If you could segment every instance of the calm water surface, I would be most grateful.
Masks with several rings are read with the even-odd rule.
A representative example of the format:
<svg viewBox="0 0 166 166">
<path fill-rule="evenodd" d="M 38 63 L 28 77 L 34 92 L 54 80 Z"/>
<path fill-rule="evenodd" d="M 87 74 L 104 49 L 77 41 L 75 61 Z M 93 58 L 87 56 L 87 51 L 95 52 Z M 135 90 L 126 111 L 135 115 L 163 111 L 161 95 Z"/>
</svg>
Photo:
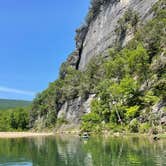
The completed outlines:
<svg viewBox="0 0 166 166">
<path fill-rule="evenodd" d="M 0 139 L 0 166 L 166 166 L 166 140 L 161 140 L 157 142 L 153 142 L 147 138 L 109 138 L 105 139 L 96 137 L 90 138 L 88 141 L 79 139 L 81 138 L 76 137 L 62 136 L 64 137 L 57 136 L 59 137 L 42 137 L 34 138 L 12 139 Z"/>
</svg>

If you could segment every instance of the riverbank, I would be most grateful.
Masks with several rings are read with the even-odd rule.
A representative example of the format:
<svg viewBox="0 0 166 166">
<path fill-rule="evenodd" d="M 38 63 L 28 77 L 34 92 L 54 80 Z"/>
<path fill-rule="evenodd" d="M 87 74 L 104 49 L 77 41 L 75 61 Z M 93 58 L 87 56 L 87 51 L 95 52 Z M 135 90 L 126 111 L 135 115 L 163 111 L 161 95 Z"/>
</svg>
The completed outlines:
<svg viewBox="0 0 166 166">
<path fill-rule="evenodd" d="M 79 136 L 80 132 L 81 131 L 63 131 L 59 132 L 0 132 L 0 139 L 3 138 L 19 138 L 34 137 L 49 136 L 60 135 L 64 135 Z M 153 137 L 154 135 L 145 134 L 137 133 L 121 133 L 117 132 L 118 133 L 92 133 L 89 135 L 95 136 L 99 136 L 103 135 L 102 136 L 107 138 L 110 137 L 122 137 L 120 136 L 126 137 L 124 136 L 129 137 Z M 166 133 L 163 133 L 161 134 L 156 135 L 160 138 L 166 138 Z"/>
<path fill-rule="evenodd" d="M 55 134 L 50 132 L 51 133 L 45 133 L 47 132 L 42 133 L 28 132 L 0 132 L 0 138 L 17 138 L 32 137 L 47 136 L 51 136 Z"/>
</svg>

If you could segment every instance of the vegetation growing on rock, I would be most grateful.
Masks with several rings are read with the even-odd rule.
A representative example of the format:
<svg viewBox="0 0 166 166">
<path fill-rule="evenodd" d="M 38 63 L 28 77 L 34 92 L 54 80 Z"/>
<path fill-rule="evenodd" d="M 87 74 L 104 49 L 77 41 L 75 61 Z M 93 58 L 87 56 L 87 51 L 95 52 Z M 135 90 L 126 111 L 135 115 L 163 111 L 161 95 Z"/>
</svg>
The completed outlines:
<svg viewBox="0 0 166 166">
<path fill-rule="evenodd" d="M 130 24 L 135 30 L 135 37 L 123 48 L 117 49 L 117 47 L 110 49 L 110 53 L 109 57 L 105 58 L 101 55 L 92 59 L 85 71 L 79 71 L 66 63 L 61 66 L 59 79 L 49 85 L 50 87 L 37 96 L 32 105 L 32 109 L 30 115 L 30 123 L 31 127 L 37 127 L 42 122 L 42 127 L 54 127 L 58 120 L 57 115 L 64 102 L 81 96 L 85 100 L 88 98 L 89 94 L 97 94 L 91 105 L 91 112 L 82 117 L 82 130 L 91 131 L 99 131 L 103 129 L 111 129 L 119 131 L 128 129 L 132 132 L 147 132 L 150 127 L 154 128 L 160 124 L 160 119 L 153 112 L 154 105 L 161 103 L 165 103 L 166 99 L 166 49 L 166 30 L 165 32 L 166 23 L 165 14 L 166 16 L 165 5 L 165 1 L 161 0 L 153 7 L 154 13 L 154 18 L 144 25 L 138 26 L 137 25 L 138 18 L 136 14 L 130 11 L 127 12 L 124 17 L 119 20 L 119 28 L 117 33 L 121 35 L 123 31 L 128 29 Z M 92 6 L 90 10 L 93 13 L 89 20 L 95 17 L 96 13 L 105 1 L 99 1 L 92 1 Z"/>
</svg>

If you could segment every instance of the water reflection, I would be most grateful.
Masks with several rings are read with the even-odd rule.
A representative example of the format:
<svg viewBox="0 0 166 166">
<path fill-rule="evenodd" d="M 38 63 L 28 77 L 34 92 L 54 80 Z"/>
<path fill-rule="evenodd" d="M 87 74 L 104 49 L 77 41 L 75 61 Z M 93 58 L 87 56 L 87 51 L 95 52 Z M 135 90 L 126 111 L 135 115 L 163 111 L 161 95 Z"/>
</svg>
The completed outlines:
<svg viewBox="0 0 166 166">
<path fill-rule="evenodd" d="M 0 139 L 0 166 L 50 166 L 150 166 L 162 166 L 166 165 L 166 140 L 161 140 L 157 142 L 154 142 L 146 138 L 136 138 L 138 137 L 129 138 L 125 137 L 121 138 L 106 138 L 108 139 L 97 137 L 91 138 L 86 141 L 82 140 L 78 137 L 60 136 L 54 137 L 41 137 L 35 138 L 13 139 Z"/>
<path fill-rule="evenodd" d="M 32 163 L 26 162 L 10 162 L 6 163 L 0 164 L 0 166 L 10 166 L 8 165 L 13 166 L 32 166 Z"/>
</svg>

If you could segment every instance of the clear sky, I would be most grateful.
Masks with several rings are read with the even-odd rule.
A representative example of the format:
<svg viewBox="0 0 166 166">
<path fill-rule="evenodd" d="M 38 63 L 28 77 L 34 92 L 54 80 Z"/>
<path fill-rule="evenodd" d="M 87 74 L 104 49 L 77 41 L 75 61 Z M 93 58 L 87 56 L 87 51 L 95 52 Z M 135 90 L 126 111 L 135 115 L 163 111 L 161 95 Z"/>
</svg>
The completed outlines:
<svg viewBox="0 0 166 166">
<path fill-rule="evenodd" d="M 74 49 L 75 45 L 74 38 L 75 34 L 75 30 L 83 21 L 88 9 L 89 4 L 89 0 L 19 0 L 0 0 L 0 98 L 17 99 L 32 100 L 36 94 L 46 88 L 50 82 L 54 81 L 58 76 L 59 68 L 61 64 Z"/>
</svg>

